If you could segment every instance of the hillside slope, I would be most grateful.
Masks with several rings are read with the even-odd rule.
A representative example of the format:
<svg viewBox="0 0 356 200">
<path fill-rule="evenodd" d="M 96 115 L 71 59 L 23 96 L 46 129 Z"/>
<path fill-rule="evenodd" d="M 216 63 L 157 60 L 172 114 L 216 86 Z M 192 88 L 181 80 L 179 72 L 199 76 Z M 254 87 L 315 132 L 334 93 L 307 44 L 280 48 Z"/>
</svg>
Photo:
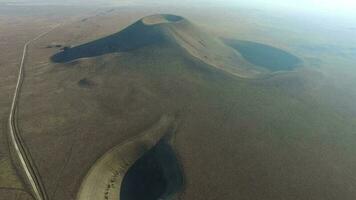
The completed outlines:
<svg viewBox="0 0 356 200">
<path fill-rule="evenodd" d="M 87 43 L 70 48 L 66 48 L 61 52 L 53 56 L 52 59 L 55 62 L 68 62 L 77 59 L 98 56 L 110 53 L 119 52 L 125 52 L 146 46 L 156 44 L 167 43 L 173 46 L 179 47 L 189 55 L 213 67 L 233 74 L 240 77 L 247 78 L 256 78 L 261 76 L 267 71 L 246 62 L 239 53 L 235 51 L 218 39 L 204 32 L 199 30 L 196 26 L 180 16 L 170 15 L 153 15 L 141 19 L 123 30 L 109 36 Z"/>
<path fill-rule="evenodd" d="M 156 175 L 160 186 L 152 196 L 178 197 L 183 200 L 250 199 L 280 200 L 313 199 L 317 200 L 332 199 L 353 200 L 356 195 L 356 187 L 355 126 L 355 120 L 340 112 L 320 102 L 316 96 L 316 87 L 323 76 L 314 71 L 301 68 L 290 73 L 279 73 L 264 79 L 254 79 L 267 71 L 235 63 L 244 62 L 237 52 L 180 17 L 168 15 L 154 15 L 142 19 L 118 33 L 61 51 L 40 48 L 59 39 L 50 35 L 39 43 L 35 51 L 48 56 L 43 60 L 37 60 L 28 66 L 21 96 L 18 113 L 21 132 L 42 177 L 46 190 L 52 200 L 75 199 L 97 191 L 96 196 L 105 199 L 118 199 L 119 188 L 117 184 L 126 177 L 134 177 L 134 182 L 142 179 L 122 173 L 136 174 L 127 168 L 141 169 L 150 160 L 158 169 L 151 174 Z M 145 153 L 167 133 L 172 133 L 168 154 L 164 154 L 165 145 L 148 154 L 136 165 L 132 163 Z M 168 170 L 177 167 L 178 160 L 185 186 L 180 187 L 180 176 L 175 176 L 177 181 L 168 181 L 169 174 L 180 170 Z M 148 133 L 149 141 L 142 142 L 142 133 Z M 112 166 L 120 166 L 120 176 L 110 173 L 117 171 Z M 173 161 L 168 169 L 161 163 L 167 160 Z M 126 192 L 133 190 L 129 179 Z M 52 62 L 38 65 L 47 61 L 52 54 Z M 162 154 L 170 159 L 161 159 Z M 65 33 L 67 29 L 63 27 L 61 31 Z M 122 196 L 136 196 L 131 194 Z"/>
</svg>

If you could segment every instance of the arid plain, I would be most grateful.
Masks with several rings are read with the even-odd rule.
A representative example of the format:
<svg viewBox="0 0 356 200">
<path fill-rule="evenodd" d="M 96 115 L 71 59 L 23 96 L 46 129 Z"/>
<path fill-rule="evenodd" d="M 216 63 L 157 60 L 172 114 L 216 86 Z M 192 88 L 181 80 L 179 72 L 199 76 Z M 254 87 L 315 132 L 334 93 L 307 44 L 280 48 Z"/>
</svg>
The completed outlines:
<svg viewBox="0 0 356 200">
<path fill-rule="evenodd" d="M 36 167 L 48 198 L 52 200 L 80 199 L 83 186 L 97 164 L 99 171 L 102 160 L 109 159 L 111 151 L 118 158 L 127 154 L 127 166 L 115 165 L 126 170 L 141 156 L 156 144 L 163 133 L 172 132 L 168 142 L 175 154 L 184 182 L 179 189 L 171 189 L 179 199 L 288 199 L 353 199 L 356 195 L 356 134 L 356 100 L 355 39 L 351 36 L 356 33 L 353 25 L 317 19 L 305 23 L 303 15 L 243 8 L 232 8 L 149 6 L 145 5 L 108 8 L 78 7 L 36 6 L 29 8 L 12 6 L 0 8 L 0 44 L 3 49 L 0 53 L 0 112 L 2 125 L 0 135 L 0 199 L 31 200 L 31 188 L 24 177 L 8 142 L 8 117 L 24 43 L 55 26 L 59 26 L 29 46 L 25 64 L 25 74 L 18 104 L 17 118 L 19 130 Z M 275 71 L 251 64 L 242 54 L 234 58 L 233 50 L 223 39 L 251 41 L 272 46 L 297 57 L 300 63 L 293 69 Z M 158 20 L 145 17 L 160 13 L 181 16 L 186 22 L 168 20 L 162 25 L 155 26 Z M 106 192 L 106 184 L 98 183 L 98 188 L 104 188 L 98 198 L 111 199 Z M 68 50 L 67 56 L 54 56 L 60 54 L 62 47 Z M 110 47 L 116 41 L 126 48 Z M 142 132 L 153 136 L 148 139 L 141 139 Z M 121 150 L 120 144 L 129 148 Z M 115 38 L 109 41 L 101 38 Z"/>
</svg>

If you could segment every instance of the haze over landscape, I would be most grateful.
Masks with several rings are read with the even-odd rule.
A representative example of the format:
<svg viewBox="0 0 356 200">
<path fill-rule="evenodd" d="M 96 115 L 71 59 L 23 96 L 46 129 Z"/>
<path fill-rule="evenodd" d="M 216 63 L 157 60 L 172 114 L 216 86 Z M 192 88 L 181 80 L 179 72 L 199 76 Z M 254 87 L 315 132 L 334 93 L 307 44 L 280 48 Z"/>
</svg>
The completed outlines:
<svg viewBox="0 0 356 200">
<path fill-rule="evenodd" d="M 248 200 L 297 200 L 301 199 L 322 200 L 354 200 L 356 196 L 356 29 L 356 5 L 355 1 L 307 0 L 294 1 L 230 0 L 165 1 L 155 0 L 60 0 L 0 0 L 0 84 L 0 200 L 200 200 L 229 199 Z"/>
</svg>

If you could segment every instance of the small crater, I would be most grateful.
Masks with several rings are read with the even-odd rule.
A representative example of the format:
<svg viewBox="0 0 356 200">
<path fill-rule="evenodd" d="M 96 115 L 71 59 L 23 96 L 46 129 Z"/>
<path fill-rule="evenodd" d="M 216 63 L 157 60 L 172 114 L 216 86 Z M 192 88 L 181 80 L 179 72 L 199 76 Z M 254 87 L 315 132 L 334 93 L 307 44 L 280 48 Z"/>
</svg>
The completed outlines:
<svg viewBox="0 0 356 200">
<path fill-rule="evenodd" d="M 184 18 L 179 16 L 168 14 L 155 14 L 157 15 L 153 15 L 145 17 L 142 20 L 143 23 L 147 25 L 156 25 L 170 23 L 176 23 L 180 22 L 184 20 Z"/>
<path fill-rule="evenodd" d="M 79 79 L 78 84 L 79 86 L 85 88 L 90 88 L 96 85 L 95 84 L 92 80 L 87 79 L 89 78 L 84 78 L 80 80 Z"/>
<path fill-rule="evenodd" d="M 178 22 L 184 19 L 183 18 L 183 17 L 178 16 L 174 15 L 167 14 L 163 14 L 162 17 L 166 20 L 170 22 Z"/>
</svg>

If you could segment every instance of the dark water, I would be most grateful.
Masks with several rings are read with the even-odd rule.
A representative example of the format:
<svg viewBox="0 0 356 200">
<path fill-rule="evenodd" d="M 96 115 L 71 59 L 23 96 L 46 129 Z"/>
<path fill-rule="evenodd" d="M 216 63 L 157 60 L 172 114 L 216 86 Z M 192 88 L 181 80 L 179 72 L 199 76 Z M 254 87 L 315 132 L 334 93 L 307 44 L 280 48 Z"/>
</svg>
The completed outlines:
<svg viewBox="0 0 356 200">
<path fill-rule="evenodd" d="M 281 49 L 276 48 L 265 44 L 248 41 L 238 40 L 225 40 L 226 44 L 227 44 L 235 49 L 249 62 L 255 65 L 266 68 L 272 71 L 279 71 L 292 70 L 297 67 L 302 63 L 302 60 L 295 56 Z"/>
<path fill-rule="evenodd" d="M 134 164 L 128 171 L 125 176 L 121 185 L 120 198 L 122 200 L 150 200 L 165 199 L 171 195 L 172 195 L 180 190 L 183 184 L 183 179 L 181 171 L 173 150 L 170 145 L 163 141 L 161 141 L 138 160 Z"/>
</svg>

